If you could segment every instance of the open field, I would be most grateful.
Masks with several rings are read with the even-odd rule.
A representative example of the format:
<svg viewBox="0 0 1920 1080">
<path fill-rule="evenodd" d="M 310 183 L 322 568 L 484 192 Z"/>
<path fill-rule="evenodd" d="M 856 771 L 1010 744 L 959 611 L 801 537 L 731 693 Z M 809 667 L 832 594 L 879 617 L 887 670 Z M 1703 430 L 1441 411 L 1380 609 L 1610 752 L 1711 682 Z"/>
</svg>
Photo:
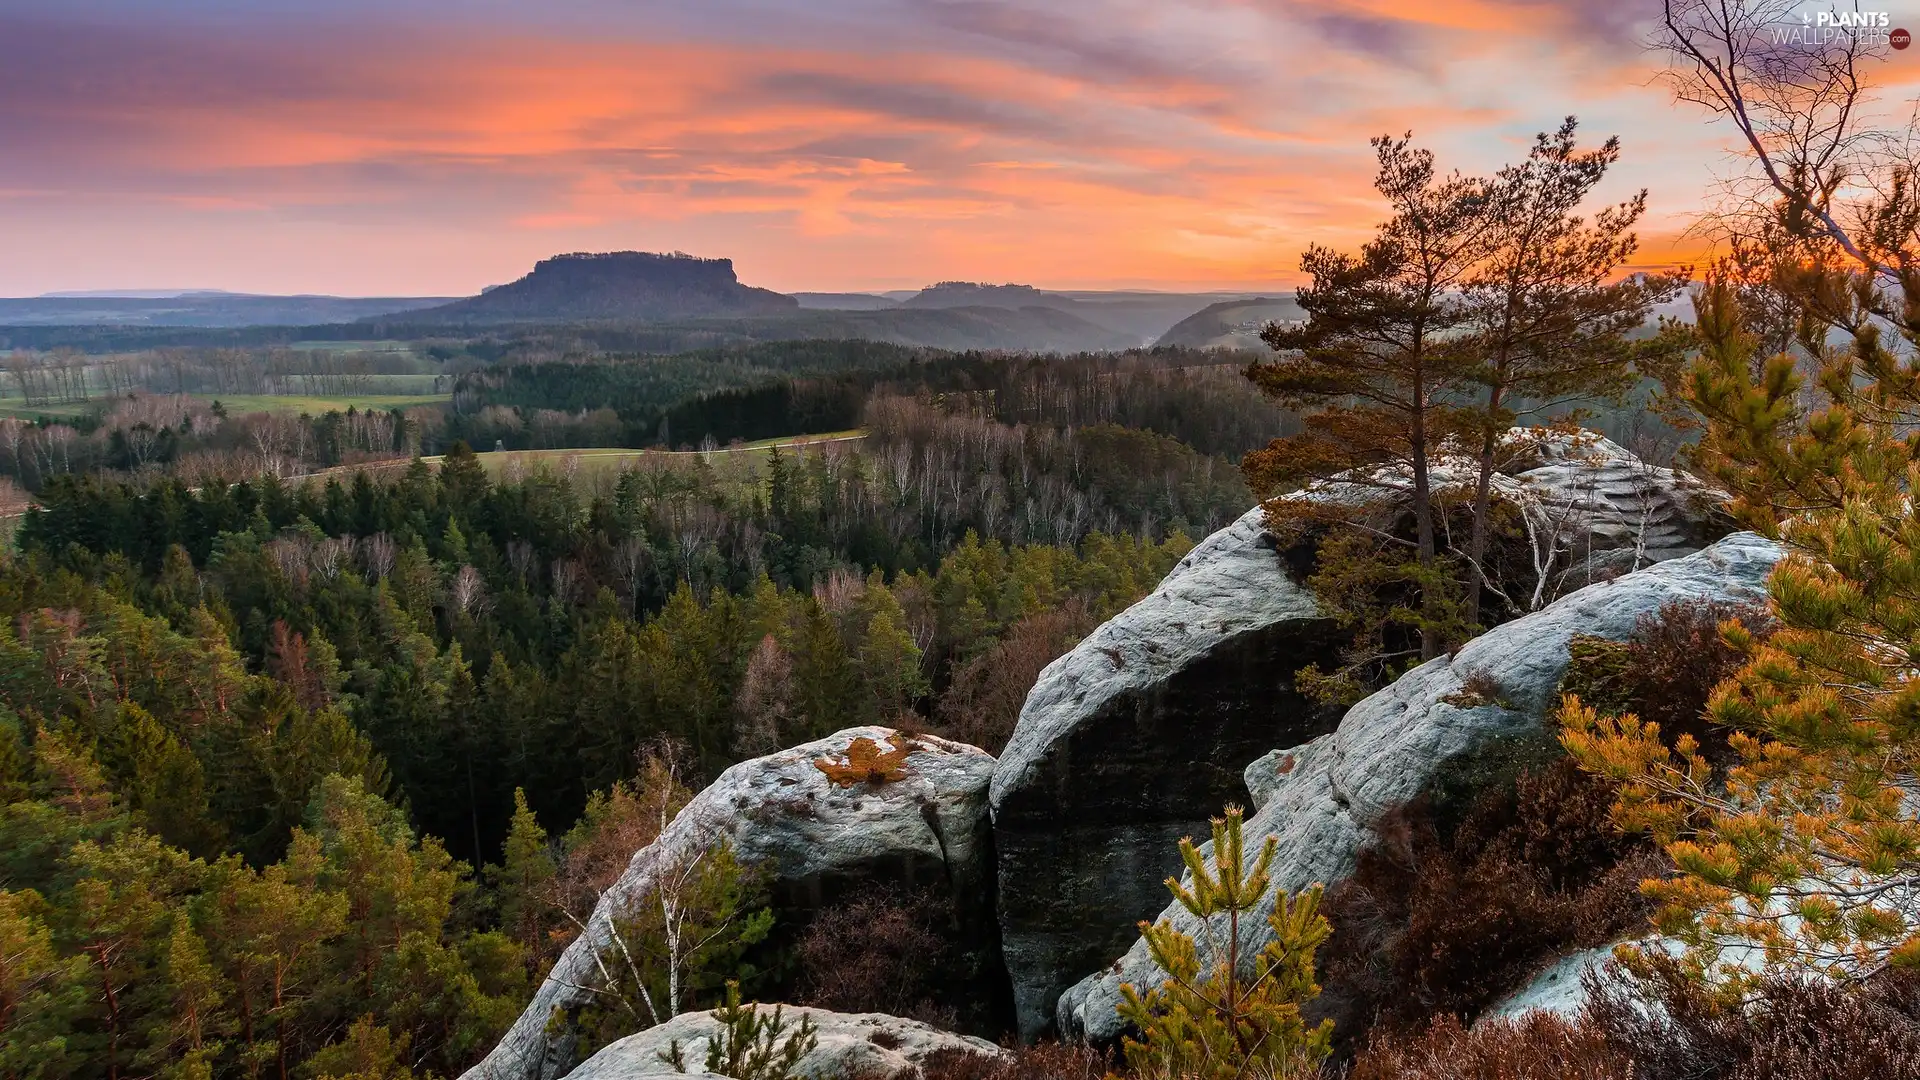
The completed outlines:
<svg viewBox="0 0 1920 1080">
<path fill-rule="evenodd" d="M 401 393 L 331 396 L 279 395 L 231 395 L 220 397 L 209 395 L 193 395 L 198 399 L 209 403 L 217 399 L 230 414 L 257 412 L 303 412 L 317 415 L 330 411 L 344 411 L 350 407 L 360 410 L 380 410 L 442 404 L 451 401 L 451 394 L 410 394 Z"/>
<path fill-rule="evenodd" d="M 434 393 L 432 375 L 370 375 L 373 393 L 336 395 L 279 394 L 273 395 L 225 395 L 196 393 L 191 396 L 204 405 L 218 400 L 230 414 L 261 412 L 282 412 L 320 414 L 330 411 L 405 408 L 446 403 L 451 400 L 451 393 Z M 95 397 L 87 401 L 26 406 L 12 387 L 0 391 L 0 417 L 32 420 L 40 417 L 73 418 L 110 408 L 111 398 Z"/>
<path fill-rule="evenodd" d="M 101 403 L 97 401 L 29 406 L 23 405 L 18 397 L 0 394 L 0 418 L 34 420 L 43 417 L 61 419 L 81 416 L 99 407 Z"/>
<path fill-rule="evenodd" d="M 490 475 L 523 476 L 543 466 L 557 470 L 571 467 L 590 474 L 611 476 L 649 462 L 677 462 L 700 458 L 704 454 L 720 459 L 775 447 L 799 451 L 830 445 L 850 445 L 866 438 L 865 432 L 858 429 L 817 435 L 780 437 L 718 448 L 712 451 L 669 451 L 611 447 L 481 452 L 475 455 Z M 443 459 L 437 456 L 423 459 L 436 465 Z"/>
</svg>

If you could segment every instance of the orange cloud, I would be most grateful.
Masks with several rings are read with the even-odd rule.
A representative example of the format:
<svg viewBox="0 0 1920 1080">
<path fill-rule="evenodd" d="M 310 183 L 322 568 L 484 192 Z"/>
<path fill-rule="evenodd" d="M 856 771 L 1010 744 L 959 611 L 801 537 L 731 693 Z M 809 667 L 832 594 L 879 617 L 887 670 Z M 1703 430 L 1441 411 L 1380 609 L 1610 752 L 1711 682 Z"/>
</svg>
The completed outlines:
<svg viewBox="0 0 1920 1080">
<path fill-rule="evenodd" d="M 215 33 L 151 18 L 106 28 L 47 17 L 0 22 L 25 62 L 0 74 L 0 194 L 0 225 L 41 254 L 0 267 L 0 291 L 174 283 L 295 291 L 457 293 L 517 275 L 535 258 L 560 250 L 635 247 L 732 255 L 748 281 L 783 289 L 903 287 L 955 276 L 1048 285 L 1275 288 L 1291 282 L 1308 243 L 1356 244 L 1379 216 L 1366 137 L 1411 129 L 1461 168 L 1495 168 L 1566 112 L 1581 112 L 1596 137 L 1615 130 L 1630 136 L 1622 185 L 1656 189 L 1655 235 L 1676 235 L 1699 189 L 1700 117 L 1669 110 L 1643 77 L 1625 78 L 1618 49 L 1588 50 L 1579 4 L 1495 4 L 1487 0 L 1329 5 L 1188 0 L 1186 21 L 1169 21 L 1169 7 L 1114 3 L 1110 18 L 991 3 L 928 5 L 928 25 L 864 25 L 860 34 L 715 28 L 583 36 L 575 27 L 423 29 L 396 22 L 263 24 Z"/>
</svg>

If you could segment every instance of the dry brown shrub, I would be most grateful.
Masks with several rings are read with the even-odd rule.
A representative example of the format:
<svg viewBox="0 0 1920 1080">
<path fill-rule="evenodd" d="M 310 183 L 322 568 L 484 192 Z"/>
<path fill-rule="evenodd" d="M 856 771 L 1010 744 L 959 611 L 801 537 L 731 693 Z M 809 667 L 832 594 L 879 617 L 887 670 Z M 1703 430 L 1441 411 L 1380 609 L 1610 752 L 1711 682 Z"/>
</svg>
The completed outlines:
<svg viewBox="0 0 1920 1080">
<path fill-rule="evenodd" d="M 852 787 L 862 784 L 880 786 L 901 779 L 905 774 L 905 763 L 913 748 L 911 743 L 903 734 L 895 733 L 882 743 L 866 737 L 853 739 L 844 754 L 845 762 L 829 757 L 815 759 L 814 764 L 830 781 L 841 787 Z"/>
<path fill-rule="evenodd" d="M 1633 975 L 1617 968 L 1587 976 L 1587 1023 L 1634 1058 L 1636 1080 L 1854 1080 L 1915 1080 L 1920 1077 L 1920 974 L 1890 970 L 1857 984 L 1839 985 L 1786 977 L 1764 980 L 1742 1005 L 1726 1005 L 1687 977 L 1676 959 L 1657 954 L 1642 959 Z"/>
<path fill-rule="evenodd" d="M 1107 1054 L 1079 1044 L 1048 1042 L 1008 1049 L 1004 1055 L 996 1057 L 960 1050 L 942 1050 L 928 1056 L 921 1064 L 921 1080 L 1105 1080 L 1115 1065 Z"/>
<path fill-rule="evenodd" d="M 1076 601 L 1058 608 L 1033 613 L 1016 622 L 1001 639 L 976 657 L 954 666 L 950 685 L 939 701 L 937 716 L 943 734 L 998 755 L 1009 740 L 1026 697 L 1044 668 L 1073 647 L 1097 622 L 1083 603 Z"/>
<path fill-rule="evenodd" d="M 1561 690 L 1578 695 L 1585 703 L 1610 712 L 1633 712 L 1642 719 L 1659 724 L 1666 742 L 1672 743 L 1683 734 L 1693 736 L 1713 762 L 1724 763 L 1729 757 L 1727 733 L 1705 719 L 1705 708 L 1713 689 L 1744 666 L 1744 657 L 1725 642 L 1719 627 L 1734 620 L 1762 639 L 1770 635 L 1776 626 L 1764 606 L 1697 599 L 1671 601 L 1638 620 L 1633 635 L 1624 643 L 1577 636 L 1570 646 L 1573 658 Z"/>
<path fill-rule="evenodd" d="M 1642 927 L 1649 911 L 1637 883 L 1662 867 L 1643 840 L 1622 836 L 1609 820 L 1613 789 L 1565 760 L 1519 778 L 1513 789 L 1484 792 L 1458 825 L 1446 830 L 1424 802 L 1412 804 L 1381 823 L 1379 844 L 1361 854 L 1355 873 L 1329 895 L 1326 912 L 1336 931 L 1325 951 L 1324 978 L 1332 1002 L 1339 1002 L 1348 1031 L 1372 1021 L 1405 1028 L 1440 1014 L 1474 1015 L 1517 987 L 1542 963 L 1567 951 L 1603 945 Z"/>
<path fill-rule="evenodd" d="M 816 916 L 798 941 L 797 952 L 802 971 L 799 1004 L 850 1013 L 884 1012 L 952 1027 L 952 1010 L 935 1004 L 936 983 L 949 952 L 948 939 L 940 932 L 950 921 L 937 902 L 923 894 L 905 894 L 888 886 L 869 890 Z"/>
<path fill-rule="evenodd" d="M 1637 1080 L 1638 1076 L 1627 1057 L 1612 1045 L 1606 1034 L 1582 1022 L 1535 1011 L 1517 1019 L 1490 1020 L 1466 1029 L 1454 1016 L 1441 1016 L 1417 1034 L 1392 1034 L 1374 1041 L 1357 1059 L 1347 1080 Z"/>
</svg>

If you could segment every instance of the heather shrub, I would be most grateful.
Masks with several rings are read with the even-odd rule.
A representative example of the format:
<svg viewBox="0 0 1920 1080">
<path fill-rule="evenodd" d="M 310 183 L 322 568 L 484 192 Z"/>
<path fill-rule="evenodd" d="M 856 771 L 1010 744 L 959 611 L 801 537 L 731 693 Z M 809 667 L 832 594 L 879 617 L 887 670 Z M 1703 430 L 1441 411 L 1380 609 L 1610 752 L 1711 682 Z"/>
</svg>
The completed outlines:
<svg viewBox="0 0 1920 1080">
<path fill-rule="evenodd" d="M 1603 1032 L 1581 1019 L 1569 1020 L 1552 1014 L 1535 1012 L 1513 1019 L 1492 1019 L 1468 1028 L 1450 1014 L 1435 1019 L 1422 1031 L 1389 1033 L 1375 1039 L 1357 1058 L 1346 1080 L 1642 1080 L 1629 1059 Z"/>
<path fill-rule="evenodd" d="M 1114 1065 L 1111 1057 L 1105 1052 L 1080 1044 L 1046 1042 L 1011 1049 L 1004 1055 L 996 1057 L 955 1049 L 937 1051 L 924 1059 L 921 1065 L 921 1080 L 1105 1080 Z"/>
<path fill-rule="evenodd" d="M 798 942 L 797 952 L 802 971 L 799 1003 L 840 1012 L 885 1012 L 950 1027 L 955 1025 L 954 1010 L 935 1001 L 951 957 L 947 938 L 942 932 L 950 921 L 937 903 L 922 893 L 907 893 L 891 887 L 874 887 L 816 915 Z"/>
<path fill-rule="evenodd" d="M 1638 882 L 1661 868 L 1645 841 L 1622 835 L 1610 822 L 1613 788 L 1563 760 L 1520 776 L 1512 788 L 1483 791 L 1456 825 L 1440 820 L 1428 803 L 1417 801 L 1382 822 L 1379 843 L 1361 854 L 1354 874 L 1329 895 L 1326 912 L 1335 932 L 1326 950 L 1324 979 L 1344 1029 L 1357 1030 L 1372 1022 L 1405 1029 L 1442 1013 L 1471 1017 L 1522 984 L 1546 960 L 1572 950 L 1602 945 L 1644 926 L 1649 909 L 1638 893 Z"/>
<path fill-rule="evenodd" d="M 1890 969 L 1851 986 L 1782 975 L 1758 981 L 1743 1001 L 1729 1002 L 1690 977 L 1679 960 L 1656 952 L 1636 959 L 1631 971 L 1616 964 L 1587 978 L 1588 1005 L 1583 1021 L 1633 1058 L 1635 1080 L 1837 1080 L 1841 1078 L 1920 1079 L 1920 973 Z"/>
<path fill-rule="evenodd" d="M 1694 599 L 1669 601 L 1654 613 L 1642 616 L 1630 638 L 1624 642 L 1577 636 L 1570 644 L 1571 662 L 1559 689 L 1606 713 L 1633 713 L 1643 720 L 1659 724 L 1665 742 L 1671 743 L 1682 735 L 1691 735 L 1717 765 L 1727 760 L 1727 733 L 1705 719 L 1706 704 L 1714 688 L 1741 668 L 1745 658 L 1723 639 L 1719 626 L 1732 619 L 1760 638 L 1770 635 L 1775 624 L 1763 606 Z"/>
</svg>

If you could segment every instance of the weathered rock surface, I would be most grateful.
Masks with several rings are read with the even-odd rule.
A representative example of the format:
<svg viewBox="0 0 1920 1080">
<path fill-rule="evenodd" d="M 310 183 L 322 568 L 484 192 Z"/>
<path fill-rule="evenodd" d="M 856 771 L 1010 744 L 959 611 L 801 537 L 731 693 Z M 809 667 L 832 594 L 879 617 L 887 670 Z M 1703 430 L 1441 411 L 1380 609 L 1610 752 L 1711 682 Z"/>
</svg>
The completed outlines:
<svg viewBox="0 0 1920 1080">
<path fill-rule="evenodd" d="M 1482 1014 L 1482 1018 L 1514 1018 L 1529 1012 L 1543 1011 L 1565 1016 L 1575 1015 L 1584 1007 L 1587 997 L 1583 980 L 1589 971 L 1600 969 L 1612 955 L 1613 946 L 1604 946 L 1563 956 L 1536 974 L 1527 984 Z"/>
<path fill-rule="evenodd" d="M 583 932 L 564 952 L 526 1010 L 490 1055 L 465 1075 L 472 1080 L 548 1080 L 575 1065 L 546 1033 L 553 1011 L 580 1005 L 589 995 L 574 987 L 596 983 L 596 954 L 610 944 L 608 931 L 614 911 L 645 899 L 660 873 L 728 839 L 742 861 L 770 871 L 777 906 L 812 908 L 861 881 L 882 880 L 947 888 L 954 898 L 956 922 L 992 932 L 991 912 L 985 910 L 992 872 L 986 798 L 995 758 L 978 748 L 930 736 L 913 736 L 901 779 L 881 785 L 838 786 L 815 763 L 816 759 L 843 760 L 849 745 L 861 737 L 882 743 L 896 734 L 890 728 L 853 729 L 731 767 L 684 808 L 656 842 L 636 853 L 621 879 L 601 899 Z"/>
<path fill-rule="evenodd" d="M 1497 628 L 1465 645 L 1455 656 L 1428 662 L 1350 709 L 1335 731 L 1253 762 L 1246 785 L 1260 809 L 1247 820 L 1248 851 L 1265 835 L 1279 840 L 1273 875 L 1277 888 L 1293 893 L 1316 883 L 1332 886 L 1351 872 L 1357 853 L 1373 840 L 1372 827 L 1389 812 L 1422 794 L 1469 793 L 1488 778 L 1507 776 L 1506 762 L 1523 759 L 1551 737 L 1544 724 L 1568 660 L 1567 642 L 1575 633 L 1624 640 L 1639 618 L 1671 600 L 1697 598 L 1755 602 L 1764 596 L 1764 581 L 1781 554 L 1777 545 L 1752 534 L 1739 532 L 1700 552 L 1581 589 L 1538 611 Z M 1138 938 L 1122 958 L 1072 987 L 1058 1001 L 1061 1028 L 1108 1040 L 1122 1030 L 1116 1011 L 1122 982 L 1146 985 L 1160 977 Z M 1269 907 L 1242 921 L 1246 942 L 1256 950 L 1266 940 Z M 1169 905 L 1163 914 L 1190 933 L 1198 928 L 1185 910 Z"/>
<path fill-rule="evenodd" d="M 780 1006 L 787 1033 L 796 1031 L 804 1017 L 816 1027 L 816 1047 L 799 1061 L 795 1073 L 810 1080 L 909 1080 L 919 1075 L 919 1065 L 927 1056 L 946 1049 L 995 1056 L 1004 1052 L 986 1040 L 954 1034 L 914 1021 L 882 1014 L 846 1014 L 804 1007 Z M 677 1040 L 690 1074 L 698 1073 L 706 1060 L 709 1039 L 718 1035 L 721 1026 L 708 1012 L 692 1012 L 608 1045 L 569 1074 L 575 1080 L 659 1080 L 663 1076 L 681 1077 L 661 1058 Z M 770 1015 L 776 1006 L 758 1004 L 756 1011 Z"/>
<path fill-rule="evenodd" d="M 1331 660 L 1333 635 L 1306 590 L 1291 580 L 1257 509 L 1196 547 L 1152 594 L 1101 627 L 1044 671 L 1026 700 L 1017 728 L 994 773 L 991 796 L 997 858 L 1000 930 L 1021 1032 L 1030 1038 L 1051 1025 L 1053 999 L 1075 978 L 1118 953 L 1137 934 L 1136 923 L 1164 906 L 1164 877 L 1178 869 L 1177 839 L 1198 829 L 1227 801 L 1243 798 L 1239 775 L 1248 761 L 1269 749 L 1329 730 L 1336 715 L 1293 692 L 1292 673 L 1309 662 Z"/>
<path fill-rule="evenodd" d="M 1647 463 L 1600 434 L 1514 427 L 1503 438 L 1491 484 L 1493 498 L 1518 512 L 1524 533 L 1506 589 L 1516 604 L 1552 599 L 1572 590 L 1699 550 L 1734 530 L 1722 494 L 1687 474 Z M 1280 500 L 1342 507 L 1345 513 L 1360 512 L 1385 529 L 1409 511 L 1412 475 L 1403 467 L 1370 470 L 1362 481 L 1321 482 Z M 1429 482 L 1435 497 L 1469 497 L 1477 480 L 1477 463 L 1465 455 L 1442 452 L 1430 463 Z"/>
</svg>

